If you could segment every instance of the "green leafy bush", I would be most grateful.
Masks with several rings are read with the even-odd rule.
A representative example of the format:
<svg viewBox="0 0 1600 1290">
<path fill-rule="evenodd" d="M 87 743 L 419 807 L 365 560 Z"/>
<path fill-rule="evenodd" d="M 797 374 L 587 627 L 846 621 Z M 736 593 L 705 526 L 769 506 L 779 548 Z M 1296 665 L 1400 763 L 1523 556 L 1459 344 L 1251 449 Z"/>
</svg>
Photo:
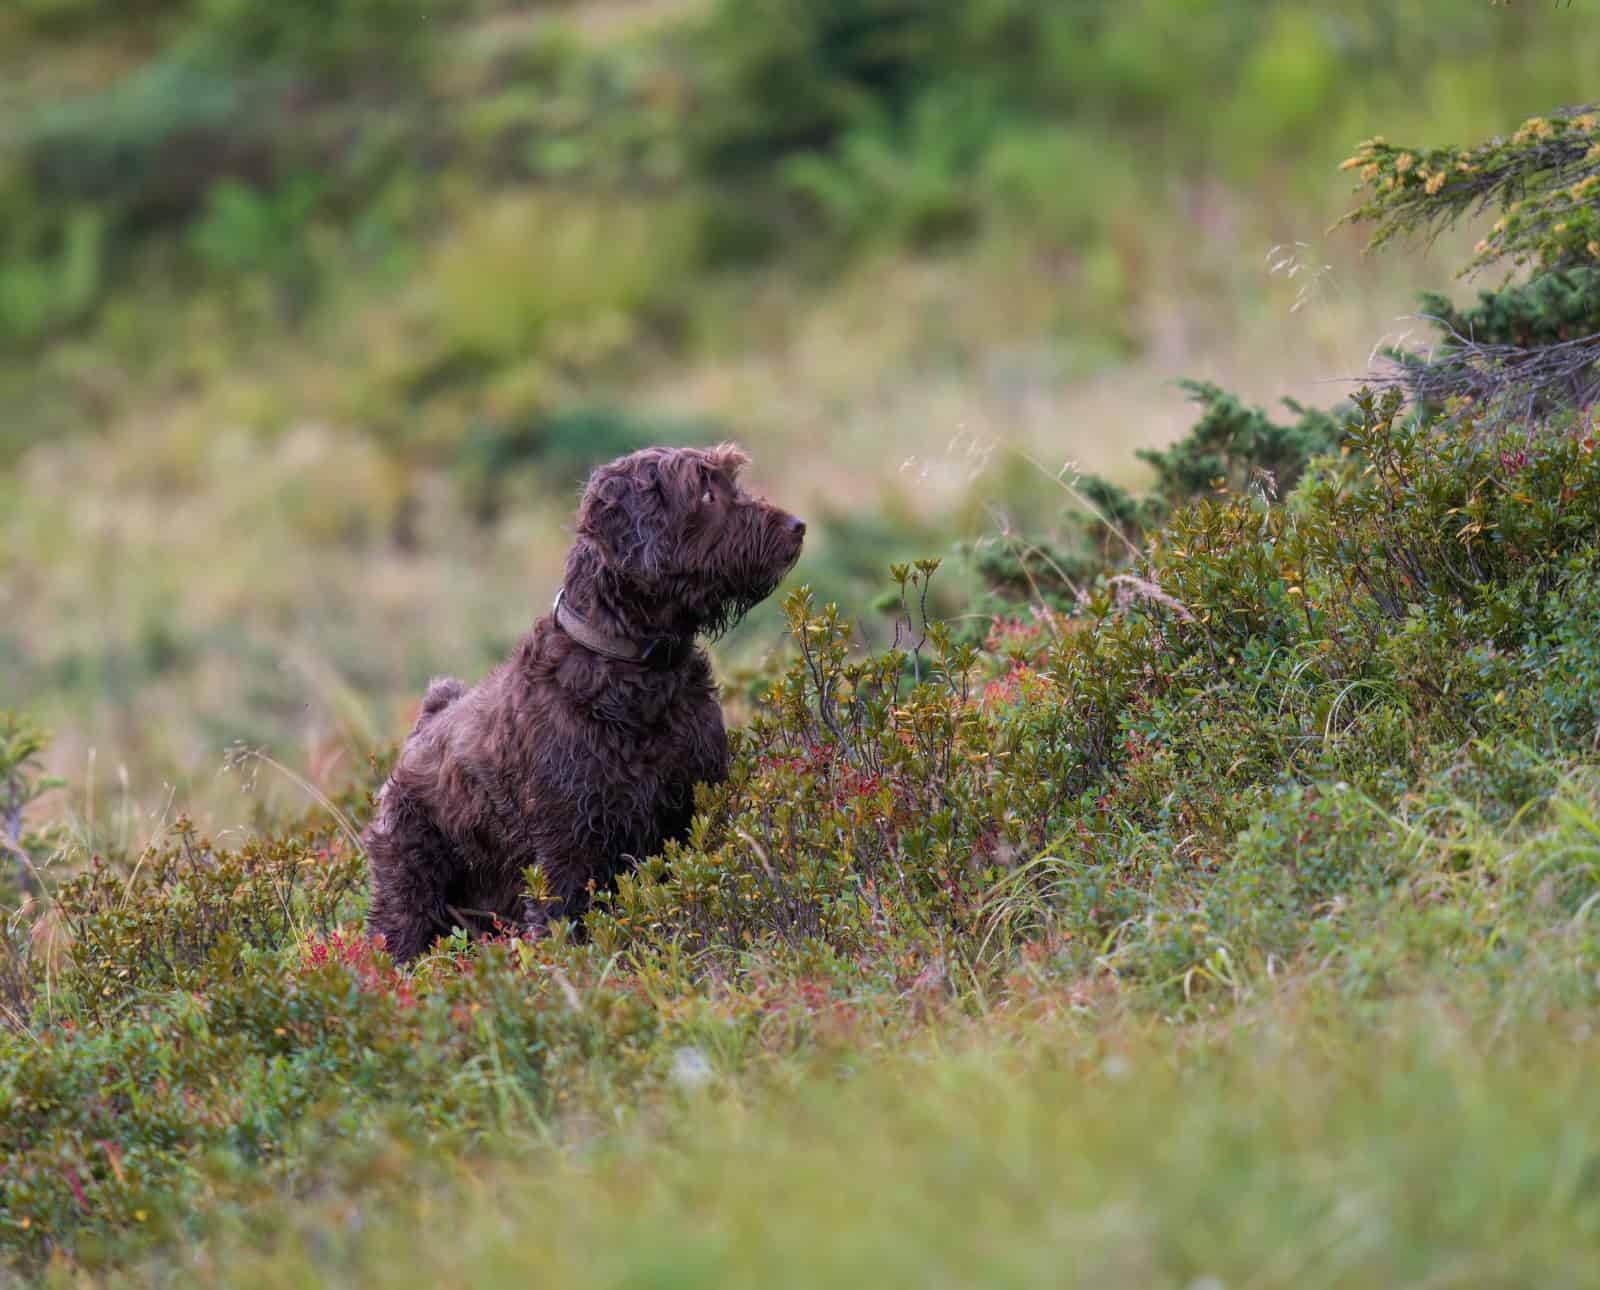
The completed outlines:
<svg viewBox="0 0 1600 1290">
<path fill-rule="evenodd" d="M 9 711 L 0 712 L 0 844 L 15 868 L 18 896 L 26 894 L 37 886 L 37 866 L 43 858 L 45 844 L 40 835 L 24 828 L 24 813 L 43 795 L 62 785 L 62 781 L 43 772 L 41 760 L 48 743 L 47 735 L 25 716 Z"/>
<path fill-rule="evenodd" d="M 1448 331 L 1487 344 L 1527 349 L 1572 340 L 1600 330 L 1600 266 L 1549 271 L 1497 291 L 1480 291 L 1475 306 L 1464 309 L 1456 307 L 1448 298 L 1431 292 L 1421 296 L 1422 313 Z"/>
<path fill-rule="evenodd" d="M 37 975 L 41 965 L 29 917 L 46 886 L 44 871 L 62 843 L 56 830 L 39 831 L 26 826 L 25 812 L 47 793 L 61 786 L 62 781 L 44 774 L 40 762 L 47 745 L 47 735 L 23 715 L 0 710 L 0 852 L 4 852 L 0 888 L 0 994 L 0 1020 L 10 1026 L 21 1025 L 33 1007 Z"/>
<path fill-rule="evenodd" d="M 1372 192 L 1368 200 L 1345 217 L 1346 222 L 1363 221 L 1376 224 L 1372 245 L 1380 246 L 1398 236 L 1434 230 L 1493 205 L 1505 212 L 1475 248 L 1475 258 L 1463 272 L 1502 260 L 1547 270 L 1591 266 L 1600 257 L 1593 245 L 1600 229 L 1594 193 L 1600 186 L 1600 112 L 1579 107 L 1529 119 L 1508 138 L 1498 138 L 1474 148 L 1410 149 L 1390 144 L 1381 136 L 1363 142 L 1342 168 L 1356 171 Z"/>
<path fill-rule="evenodd" d="M 1461 312 L 1434 294 L 1423 297 L 1423 308 L 1441 335 L 1431 354 L 1396 353 L 1404 381 L 1430 410 L 1460 405 L 1476 408 L 1474 415 L 1535 417 L 1588 406 L 1600 393 L 1600 371 L 1593 352 L 1600 329 L 1600 111 L 1572 108 L 1528 120 L 1513 134 L 1470 149 L 1405 149 L 1377 138 L 1364 142 L 1344 164 L 1370 186 L 1370 198 L 1344 218 L 1374 224 L 1373 247 L 1405 234 L 1437 231 L 1493 205 L 1504 211 L 1462 273 L 1503 262 L 1530 269 L 1529 279 L 1481 294 L 1476 308 Z"/>
<path fill-rule="evenodd" d="M 18 221 L 4 238 L 9 248 L 0 259 L 0 334 L 14 341 L 32 342 L 78 323 L 94 305 L 104 285 L 105 220 L 97 211 L 80 207 L 53 229 L 48 220 Z"/>
<path fill-rule="evenodd" d="M 1202 416 L 1185 438 L 1166 450 L 1143 450 L 1138 456 L 1153 467 L 1158 501 L 1167 508 L 1216 491 L 1259 491 L 1270 497 L 1288 494 L 1313 459 L 1336 449 L 1344 426 L 1341 411 L 1310 410 L 1291 399 L 1284 404 L 1299 419 L 1290 425 L 1275 424 L 1262 410 L 1245 407 L 1238 399 L 1210 383 L 1186 381 L 1179 384 L 1202 409 Z"/>
<path fill-rule="evenodd" d="M 1234 396 L 1210 383 L 1185 381 L 1179 384 L 1201 408 L 1201 416 L 1185 437 L 1165 450 L 1140 450 L 1138 457 L 1153 468 L 1152 490 L 1139 498 L 1099 476 L 1085 475 L 1066 482 L 1071 499 L 1058 534 L 974 543 L 965 548 L 989 593 L 981 606 L 992 612 L 1027 601 L 1061 612 L 1071 612 L 1100 575 L 1126 570 L 1144 536 L 1178 508 L 1201 497 L 1243 493 L 1270 500 L 1289 493 L 1314 459 L 1335 450 L 1343 430 L 1342 412 L 1308 409 L 1289 399 L 1285 404 L 1299 419 L 1284 426 L 1271 421 L 1264 410 L 1247 407 Z"/>
<path fill-rule="evenodd" d="M 820 0 L 761 0 L 743 5 L 729 0 L 716 7 L 703 38 L 710 50 L 706 111 L 696 119 L 703 164 L 714 173 L 760 168 L 789 154 L 823 151 L 877 113 L 898 121 L 947 48 L 942 39 L 951 30 L 950 17 L 960 6 L 919 0 Z"/>
<path fill-rule="evenodd" d="M 170 842 L 141 855 L 127 874 L 96 861 L 55 893 L 69 940 L 79 1007 L 87 1014 L 131 990 L 199 988 L 236 955 L 284 949 L 311 935 L 329 935 L 366 875 L 358 847 L 335 832 L 305 831 L 292 839 L 270 842 L 263 852 L 248 844 L 239 851 L 218 851 L 181 819 Z"/>
<path fill-rule="evenodd" d="M 266 6 L 253 0 L 191 0 L 191 27 L 186 39 L 190 58 L 221 66 L 284 66 L 307 72 L 325 82 L 346 83 L 359 77 L 391 79 L 419 70 L 432 50 L 441 25 L 470 7 L 470 0 L 445 0 L 441 3 L 406 0 L 284 0 Z"/>
</svg>

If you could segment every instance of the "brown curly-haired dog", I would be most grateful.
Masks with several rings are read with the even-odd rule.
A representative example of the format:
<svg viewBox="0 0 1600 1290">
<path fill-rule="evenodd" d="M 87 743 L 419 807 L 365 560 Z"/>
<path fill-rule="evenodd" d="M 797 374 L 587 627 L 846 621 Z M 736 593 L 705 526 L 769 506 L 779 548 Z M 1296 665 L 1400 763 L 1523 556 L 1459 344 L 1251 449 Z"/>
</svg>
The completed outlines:
<svg viewBox="0 0 1600 1290">
<path fill-rule="evenodd" d="M 717 782 L 726 774 L 726 737 L 709 665 L 694 636 L 721 631 L 772 591 L 800 554 L 805 527 L 799 519 L 740 490 L 736 476 L 748 458 L 729 444 L 710 450 L 644 449 L 594 471 L 583 496 L 561 590 L 551 613 L 539 619 L 511 657 L 471 690 L 452 678 L 433 681 L 364 836 L 372 886 L 367 930 L 381 935 L 395 960 L 409 962 L 454 925 L 468 928 L 581 914 L 591 891 L 688 828 L 696 782 Z M 552 899 L 548 910 L 523 906 L 524 868 L 540 868 Z"/>
</svg>

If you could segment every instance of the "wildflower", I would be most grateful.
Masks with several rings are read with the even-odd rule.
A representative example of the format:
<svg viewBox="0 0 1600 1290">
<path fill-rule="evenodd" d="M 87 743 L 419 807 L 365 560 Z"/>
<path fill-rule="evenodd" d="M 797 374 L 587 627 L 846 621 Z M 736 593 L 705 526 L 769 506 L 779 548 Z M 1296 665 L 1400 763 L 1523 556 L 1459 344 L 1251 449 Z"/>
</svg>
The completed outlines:
<svg viewBox="0 0 1600 1290">
<path fill-rule="evenodd" d="M 1416 157 L 1412 154 L 1408 152 L 1403 154 L 1395 160 L 1395 168 L 1397 172 L 1403 174 L 1410 170 L 1416 164 Z"/>
<path fill-rule="evenodd" d="M 1592 114 L 1584 114 L 1571 119 L 1570 126 L 1579 130 L 1590 131 L 1596 128 L 1597 118 Z"/>
<path fill-rule="evenodd" d="M 1362 164 L 1363 157 L 1359 154 L 1346 159 L 1339 165 L 1339 171 L 1348 171 Z"/>
<path fill-rule="evenodd" d="M 1360 177 L 1365 180 L 1369 180 L 1375 177 L 1379 172 L 1379 166 L 1375 163 L 1370 163 L 1362 169 Z"/>
<path fill-rule="evenodd" d="M 1473 249 L 1476 254 L 1484 254 L 1489 248 L 1489 244 L 1487 240 L 1479 240 L 1475 245 Z"/>
<path fill-rule="evenodd" d="M 1591 255 L 1597 259 L 1600 259 L 1600 241 L 1590 240 L 1587 244 L 1587 249 Z"/>
<path fill-rule="evenodd" d="M 1441 170 L 1427 177 L 1425 188 L 1426 193 L 1430 195 L 1436 194 L 1443 186 L 1447 177 L 1447 172 Z"/>
</svg>

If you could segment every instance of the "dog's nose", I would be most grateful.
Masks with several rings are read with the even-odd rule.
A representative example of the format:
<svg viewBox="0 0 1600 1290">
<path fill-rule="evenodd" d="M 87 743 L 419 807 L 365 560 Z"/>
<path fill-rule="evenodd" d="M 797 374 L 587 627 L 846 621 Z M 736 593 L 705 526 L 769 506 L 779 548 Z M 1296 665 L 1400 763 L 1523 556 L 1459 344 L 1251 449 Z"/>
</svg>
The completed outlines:
<svg viewBox="0 0 1600 1290">
<path fill-rule="evenodd" d="M 794 516 L 790 516 L 787 523 L 787 530 L 797 537 L 803 537 L 806 531 L 806 525 L 804 521 L 799 518 Z"/>
</svg>

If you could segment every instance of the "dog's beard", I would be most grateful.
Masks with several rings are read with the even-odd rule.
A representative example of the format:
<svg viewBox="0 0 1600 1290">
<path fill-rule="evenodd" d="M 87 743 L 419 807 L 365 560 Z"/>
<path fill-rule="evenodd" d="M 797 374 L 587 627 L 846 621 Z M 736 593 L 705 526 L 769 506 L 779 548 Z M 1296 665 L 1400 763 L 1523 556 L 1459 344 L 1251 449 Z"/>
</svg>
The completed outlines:
<svg viewBox="0 0 1600 1290">
<path fill-rule="evenodd" d="M 795 557 L 775 568 L 752 573 L 730 589 L 701 622 L 700 633 L 713 640 L 725 634 L 735 626 L 755 607 L 770 597 L 797 561 L 797 551 Z"/>
<path fill-rule="evenodd" d="M 760 534 L 755 540 L 760 546 L 750 557 L 725 566 L 713 584 L 715 600 L 701 603 L 697 617 L 697 633 L 713 640 L 727 633 L 756 606 L 770 597 L 799 560 L 802 545 L 780 530 L 774 528 Z M 687 583 L 703 585 L 706 575 L 702 572 L 681 575 Z"/>
<path fill-rule="evenodd" d="M 714 640 L 731 630 L 758 604 L 768 598 L 777 585 L 775 580 L 773 585 L 763 590 L 752 589 L 740 592 L 718 604 L 703 622 L 700 628 L 700 634 Z"/>
</svg>

